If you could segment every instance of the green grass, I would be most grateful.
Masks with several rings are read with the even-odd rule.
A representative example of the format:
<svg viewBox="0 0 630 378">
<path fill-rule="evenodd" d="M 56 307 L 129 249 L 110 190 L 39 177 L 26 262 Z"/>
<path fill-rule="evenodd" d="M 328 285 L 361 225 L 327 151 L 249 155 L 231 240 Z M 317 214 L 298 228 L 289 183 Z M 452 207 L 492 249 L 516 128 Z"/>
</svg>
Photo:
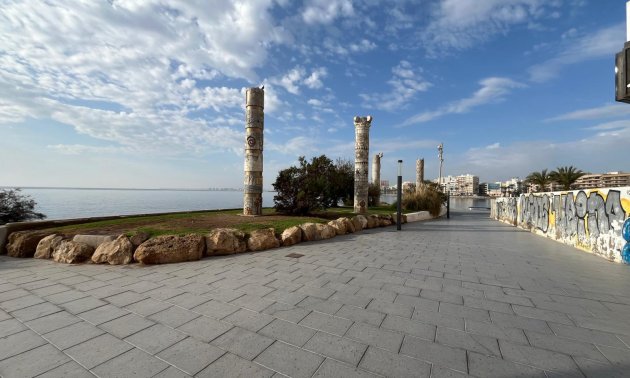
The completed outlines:
<svg viewBox="0 0 630 378">
<path fill-rule="evenodd" d="M 353 207 L 347 206 L 335 208 L 330 208 L 320 212 L 314 212 L 314 214 L 312 215 L 324 217 L 329 219 L 336 218 L 344 216 L 347 217 L 351 217 L 357 214 L 352 211 L 354 211 Z M 395 207 L 391 205 L 385 206 L 368 207 L 367 213 L 377 215 L 390 215 L 396 211 Z"/>
</svg>

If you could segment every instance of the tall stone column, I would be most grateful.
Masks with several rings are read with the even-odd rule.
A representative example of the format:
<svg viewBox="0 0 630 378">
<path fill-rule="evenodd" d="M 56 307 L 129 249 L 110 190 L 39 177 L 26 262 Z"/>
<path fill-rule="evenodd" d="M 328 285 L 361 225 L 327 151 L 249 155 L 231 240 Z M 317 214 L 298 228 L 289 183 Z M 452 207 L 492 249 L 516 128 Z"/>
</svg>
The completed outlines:
<svg viewBox="0 0 630 378">
<path fill-rule="evenodd" d="M 420 191 L 420 190 L 424 185 L 424 159 L 418 159 L 416 162 L 416 192 Z"/>
<path fill-rule="evenodd" d="M 264 120 L 264 90 L 260 88 L 248 88 L 246 91 L 246 131 L 244 169 L 244 200 L 243 215 L 250 216 L 257 216 L 262 215 L 263 168 L 263 142 Z"/>
<path fill-rule="evenodd" d="M 368 184 L 369 162 L 369 131 L 371 124 L 372 116 L 362 117 L 354 116 L 355 134 L 355 166 L 354 189 L 354 213 L 366 213 L 368 202 Z"/>
<path fill-rule="evenodd" d="M 380 192 L 380 183 L 381 160 L 382 156 L 383 158 L 383 154 L 382 152 L 375 155 L 374 154 L 372 165 L 372 184 L 377 186 Z M 380 205 L 380 198 L 376 198 L 375 201 L 375 205 L 378 206 Z"/>
</svg>

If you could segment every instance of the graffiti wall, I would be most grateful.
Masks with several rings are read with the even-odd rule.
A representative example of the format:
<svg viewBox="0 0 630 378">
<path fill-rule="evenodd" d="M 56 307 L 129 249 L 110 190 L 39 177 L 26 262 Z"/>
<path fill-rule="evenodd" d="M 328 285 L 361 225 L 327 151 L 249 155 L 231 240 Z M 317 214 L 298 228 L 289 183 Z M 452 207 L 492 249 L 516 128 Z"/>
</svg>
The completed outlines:
<svg viewBox="0 0 630 378">
<path fill-rule="evenodd" d="M 522 195 L 518 198 L 499 198 L 492 202 L 491 217 L 578 248 L 604 257 L 612 261 L 630 263 L 630 187 L 595 189 L 557 192 L 539 193 Z"/>
</svg>

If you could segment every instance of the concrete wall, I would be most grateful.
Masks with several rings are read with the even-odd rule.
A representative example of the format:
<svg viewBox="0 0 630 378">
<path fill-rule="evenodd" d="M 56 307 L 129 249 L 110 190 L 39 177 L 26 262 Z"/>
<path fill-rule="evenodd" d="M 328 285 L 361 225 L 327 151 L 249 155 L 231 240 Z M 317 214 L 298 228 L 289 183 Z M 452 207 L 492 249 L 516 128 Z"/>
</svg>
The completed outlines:
<svg viewBox="0 0 630 378">
<path fill-rule="evenodd" d="M 491 204 L 491 217 L 516 226 L 606 258 L 611 261 L 630 263 L 630 187 L 620 187 L 530 194 L 522 195 L 518 198 L 498 198 Z"/>
</svg>

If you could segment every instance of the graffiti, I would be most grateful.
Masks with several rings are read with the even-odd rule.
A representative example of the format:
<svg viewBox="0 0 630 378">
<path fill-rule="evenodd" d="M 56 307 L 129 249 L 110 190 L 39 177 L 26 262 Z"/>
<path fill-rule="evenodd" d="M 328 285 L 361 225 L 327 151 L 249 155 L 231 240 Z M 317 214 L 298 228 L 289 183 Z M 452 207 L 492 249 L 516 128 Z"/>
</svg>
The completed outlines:
<svg viewBox="0 0 630 378">
<path fill-rule="evenodd" d="M 626 219 L 630 214 L 630 188 L 617 188 L 613 189 L 601 189 L 546 193 L 521 195 L 517 202 L 515 198 L 498 198 L 493 205 L 492 217 L 562 242 L 597 254 L 614 261 L 622 261 L 630 263 L 630 219 Z"/>
</svg>

